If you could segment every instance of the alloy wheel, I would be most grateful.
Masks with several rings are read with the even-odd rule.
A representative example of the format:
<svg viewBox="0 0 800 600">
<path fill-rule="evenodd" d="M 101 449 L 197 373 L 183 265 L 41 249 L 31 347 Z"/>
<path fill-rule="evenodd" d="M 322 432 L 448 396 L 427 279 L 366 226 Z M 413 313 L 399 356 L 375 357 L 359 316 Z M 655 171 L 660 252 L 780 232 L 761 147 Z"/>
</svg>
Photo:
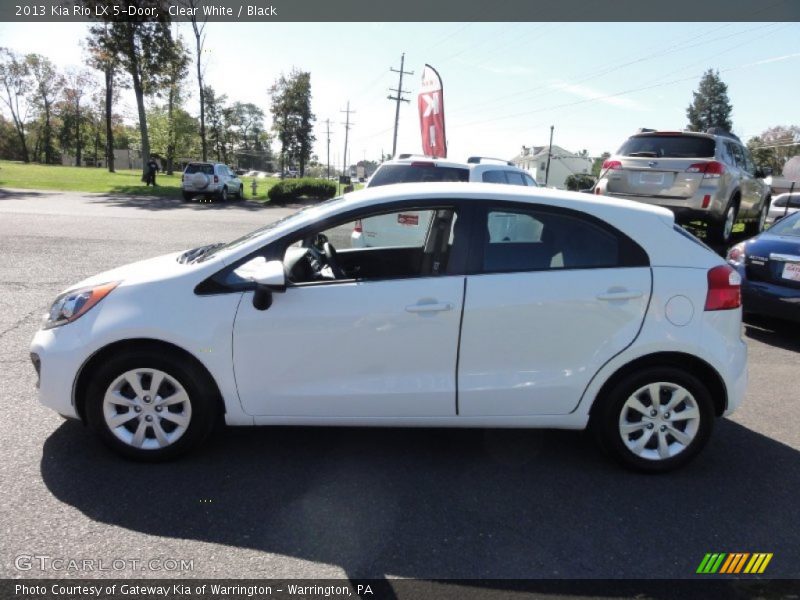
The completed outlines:
<svg viewBox="0 0 800 600">
<path fill-rule="evenodd" d="M 723 231 L 724 240 L 726 241 L 729 240 L 732 234 L 734 225 L 735 224 L 736 208 L 735 206 L 730 206 L 726 214 L 726 218 Z"/>
<path fill-rule="evenodd" d="M 630 452 L 641 458 L 654 461 L 666 460 L 683 452 L 694 440 L 699 430 L 701 414 L 697 401 L 687 389 L 674 383 L 666 382 L 655 382 L 641 387 L 628 397 L 621 410 L 618 423 L 620 435 L 624 444 Z"/>
<path fill-rule="evenodd" d="M 192 415 L 192 409 L 190 397 L 182 385 L 173 377 L 161 370 L 150 368 L 128 370 L 112 381 L 105 393 L 102 406 L 105 423 L 111 433 L 118 439 L 127 445 L 137 449 L 150 450 L 160 449 L 170 446 L 183 436 L 189 426 Z"/>
</svg>

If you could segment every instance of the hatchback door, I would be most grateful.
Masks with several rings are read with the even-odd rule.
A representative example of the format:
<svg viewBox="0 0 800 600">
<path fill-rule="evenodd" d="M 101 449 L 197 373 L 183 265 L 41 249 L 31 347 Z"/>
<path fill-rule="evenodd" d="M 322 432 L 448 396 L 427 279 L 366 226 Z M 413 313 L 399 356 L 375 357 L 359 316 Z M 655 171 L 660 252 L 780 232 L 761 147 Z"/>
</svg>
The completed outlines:
<svg viewBox="0 0 800 600">
<path fill-rule="evenodd" d="M 475 246 L 480 256 L 469 267 L 478 274 L 468 275 L 460 346 L 458 380 L 458 406 L 460 416 L 560 415 L 573 411 L 591 379 L 604 364 L 634 341 L 643 322 L 651 293 L 651 275 L 646 253 L 633 241 L 602 222 L 577 212 L 541 207 L 510 207 L 498 205 L 487 209 L 475 235 L 483 234 L 483 241 Z"/>
<path fill-rule="evenodd" d="M 704 172 L 701 164 L 715 160 L 715 143 L 713 138 L 680 134 L 634 135 L 622 146 L 614 160 L 608 161 L 610 167 L 606 174 L 607 180 L 607 193 L 622 196 L 633 196 L 644 201 L 651 197 L 653 202 L 662 202 L 666 200 L 685 200 L 693 197 L 703 182 Z"/>
<path fill-rule="evenodd" d="M 360 418 L 454 416 L 456 395 L 456 358 L 464 288 L 464 275 L 451 275 L 438 267 L 448 261 L 448 232 L 432 227 L 418 233 L 415 246 L 348 249 L 348 241 L 356 220 L 364 214 L 321 232 L 325 240 L 338 246 L 338 262 L 346 277 L 336 279 L 326 275 L 326 269 L 310 272 L 304 242 L 318 234 L 305 232 L 302 239 L 287 249 L 284 260 L 291 282 L 283 294 L 274 294 L 272 305 L 266 310 L 255 310 L 252 300 L 253 292 L 245 292 L 238 310 L 233 331 L 233 360 L 239 396 L 247 414 L 278 417 Z M 386 215 L 391 220 L 405 211 L 395 210 Z M 448 223 L 453 222 L 451 208 Z"/>
</svg>

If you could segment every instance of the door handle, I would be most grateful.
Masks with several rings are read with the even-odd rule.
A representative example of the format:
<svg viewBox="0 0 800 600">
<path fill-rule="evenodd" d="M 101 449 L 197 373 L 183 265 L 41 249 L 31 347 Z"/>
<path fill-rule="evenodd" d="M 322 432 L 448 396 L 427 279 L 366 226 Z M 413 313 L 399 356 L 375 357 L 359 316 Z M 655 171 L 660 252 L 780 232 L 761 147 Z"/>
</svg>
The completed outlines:
<svg viewBox="0 0 800 600">
<path fill-rule="evenodd" d="M 630 290 L 624 289 L 622 290 L 610 290 L 604 293 L 602 293 L 596 296 L 597 299 L 603 301 L 614 301 L 635 299 L 643 296 L 643 292 L 636 290 Z"/>
<path fill-rule="evenodd" d="M 406 306 L 405 309 L 407 312 L 414 313 L 439 312 L 451 310 L 453 309 L 453 304 L 445 302 L 443 303 L 437 303 L 417 304 Z"/>
</svg>

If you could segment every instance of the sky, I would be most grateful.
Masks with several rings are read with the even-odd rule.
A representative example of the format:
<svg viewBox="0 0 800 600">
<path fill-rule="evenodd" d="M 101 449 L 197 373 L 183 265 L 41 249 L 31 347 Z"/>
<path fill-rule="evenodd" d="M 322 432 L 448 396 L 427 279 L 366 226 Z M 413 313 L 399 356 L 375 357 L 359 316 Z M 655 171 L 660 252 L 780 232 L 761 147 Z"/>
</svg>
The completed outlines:
<svg viewBox="0 0 800 600">
<path fill-rule="evenodd" d="M 296 68 L 311 72 L 312 109 L 317 118 L 315 153 L 326 163 L 326 119 L 331 119 L 330 163 L 341 167 L 345 140 L 344 111 L 349 101 L 352 112 L 348 144 L 349 162 L 380 159 L 381 153 L 391 153 L 395 103 L 386 97 L 397 87 L 401 53 L 405 53 L 405 70 L 415 73 L 404 78 L 403 85 L 411 102 L 401 104 L 397 152 L 421 152 L 417 96 L 423 65 L 429 63 L 442 75 L 449 158 L 462 161 L 471 154 L 512 159 L 523 146 L 546 145 L 553 125 L 553 143 L 575 153 L 586 148 L 593 157 L 615 149 L 639 127 L 674 130 L 686 127 L 686 109 L 704 71 L 715 68 L 728 87 L 734 131 L 743 141 L 775 125 L 800 124 L 797 100 L 800 94 L 800 23 L 299 23 L 211 23 L 206 26 L 205 82 L 234 100 L 257 103 L 268 115 L 270 86 L 279 75 Z M 35 52 L 45 55 L 62 68 L 83 66 L 86 57 L 82 45 L 89 25 L 80 23 L 0 23 L 0 44 L 22 53 Z M 116 110 L 135 122 L 135 102 L 129 92 Z M 186 82 L 192 93 L 187 109 L 199 114 L 195 79 Z M 193 42 L 189 24 L 176 24 L 177 31 Z"/>
</svg>

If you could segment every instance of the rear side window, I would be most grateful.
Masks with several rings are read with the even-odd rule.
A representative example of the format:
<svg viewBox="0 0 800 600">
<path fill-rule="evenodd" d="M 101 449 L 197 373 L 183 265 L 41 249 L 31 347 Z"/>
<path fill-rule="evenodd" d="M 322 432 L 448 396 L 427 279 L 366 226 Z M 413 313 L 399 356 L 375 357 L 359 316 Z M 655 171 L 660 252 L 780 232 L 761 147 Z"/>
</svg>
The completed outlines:
<svg viewBox="0 0 800 600">
<path fill-rule="evenodd" d="M 647 135 L 645 136 L 637 136 L 629 138 L 618 151 L 619 155 L 630 157 L 678 158 L 713 158 L 715 154 L 715 142 L 713 138 L 709 138 L 684 135 Z"/>
<path fill-rule="evenodd" d="M 469 170 L 455 167 L 439 167 L 431 163 L 421 163 L 419 164 L 405 164 L 385 165 L 379 168 L 371 179 L 369 187 L 374 187 L 393 184 L 404 183 L 433 182 L 467 182 L 469 178 Z"/>
<path fill-rule="evenodd" d="M 800 208 L 800 195 L 792 195 L 791 198 L 787 195 L 778 197 L 772 204 L 775 207 L 786 207 L 788 200 L 789 207 L 796 208 Z"/>
<path fill-rule="evenodd" d="M 482 181 L 489 183 L 496 183 L 521 186 L 529 185 L 524 178 L 522 173 L 516 171 L 502 170 L 493 170 L 489 171 L 484 171 L 482 175 Z"/>
<path fill-rule="evenodd" d="M 486 229 L 481 272 L 488 273 L 539 270 L 602 268 L 647 265 L 648 261 L 645 252 L 630 240 L 593 220 L 581 216 L 544 210 L 539 211 L 523 209 L 518 211 L 500 210 L 489 210 L 486 217 Z"/>
<path fill-rule="evenodd" d="M 207 175 L 213 175 L 214 171 L 213 166 L 209 164 L 189 164 L 186 168 L 185 173 L 188 174 L 198 173 L 203 173 Z"/>
</svg>

